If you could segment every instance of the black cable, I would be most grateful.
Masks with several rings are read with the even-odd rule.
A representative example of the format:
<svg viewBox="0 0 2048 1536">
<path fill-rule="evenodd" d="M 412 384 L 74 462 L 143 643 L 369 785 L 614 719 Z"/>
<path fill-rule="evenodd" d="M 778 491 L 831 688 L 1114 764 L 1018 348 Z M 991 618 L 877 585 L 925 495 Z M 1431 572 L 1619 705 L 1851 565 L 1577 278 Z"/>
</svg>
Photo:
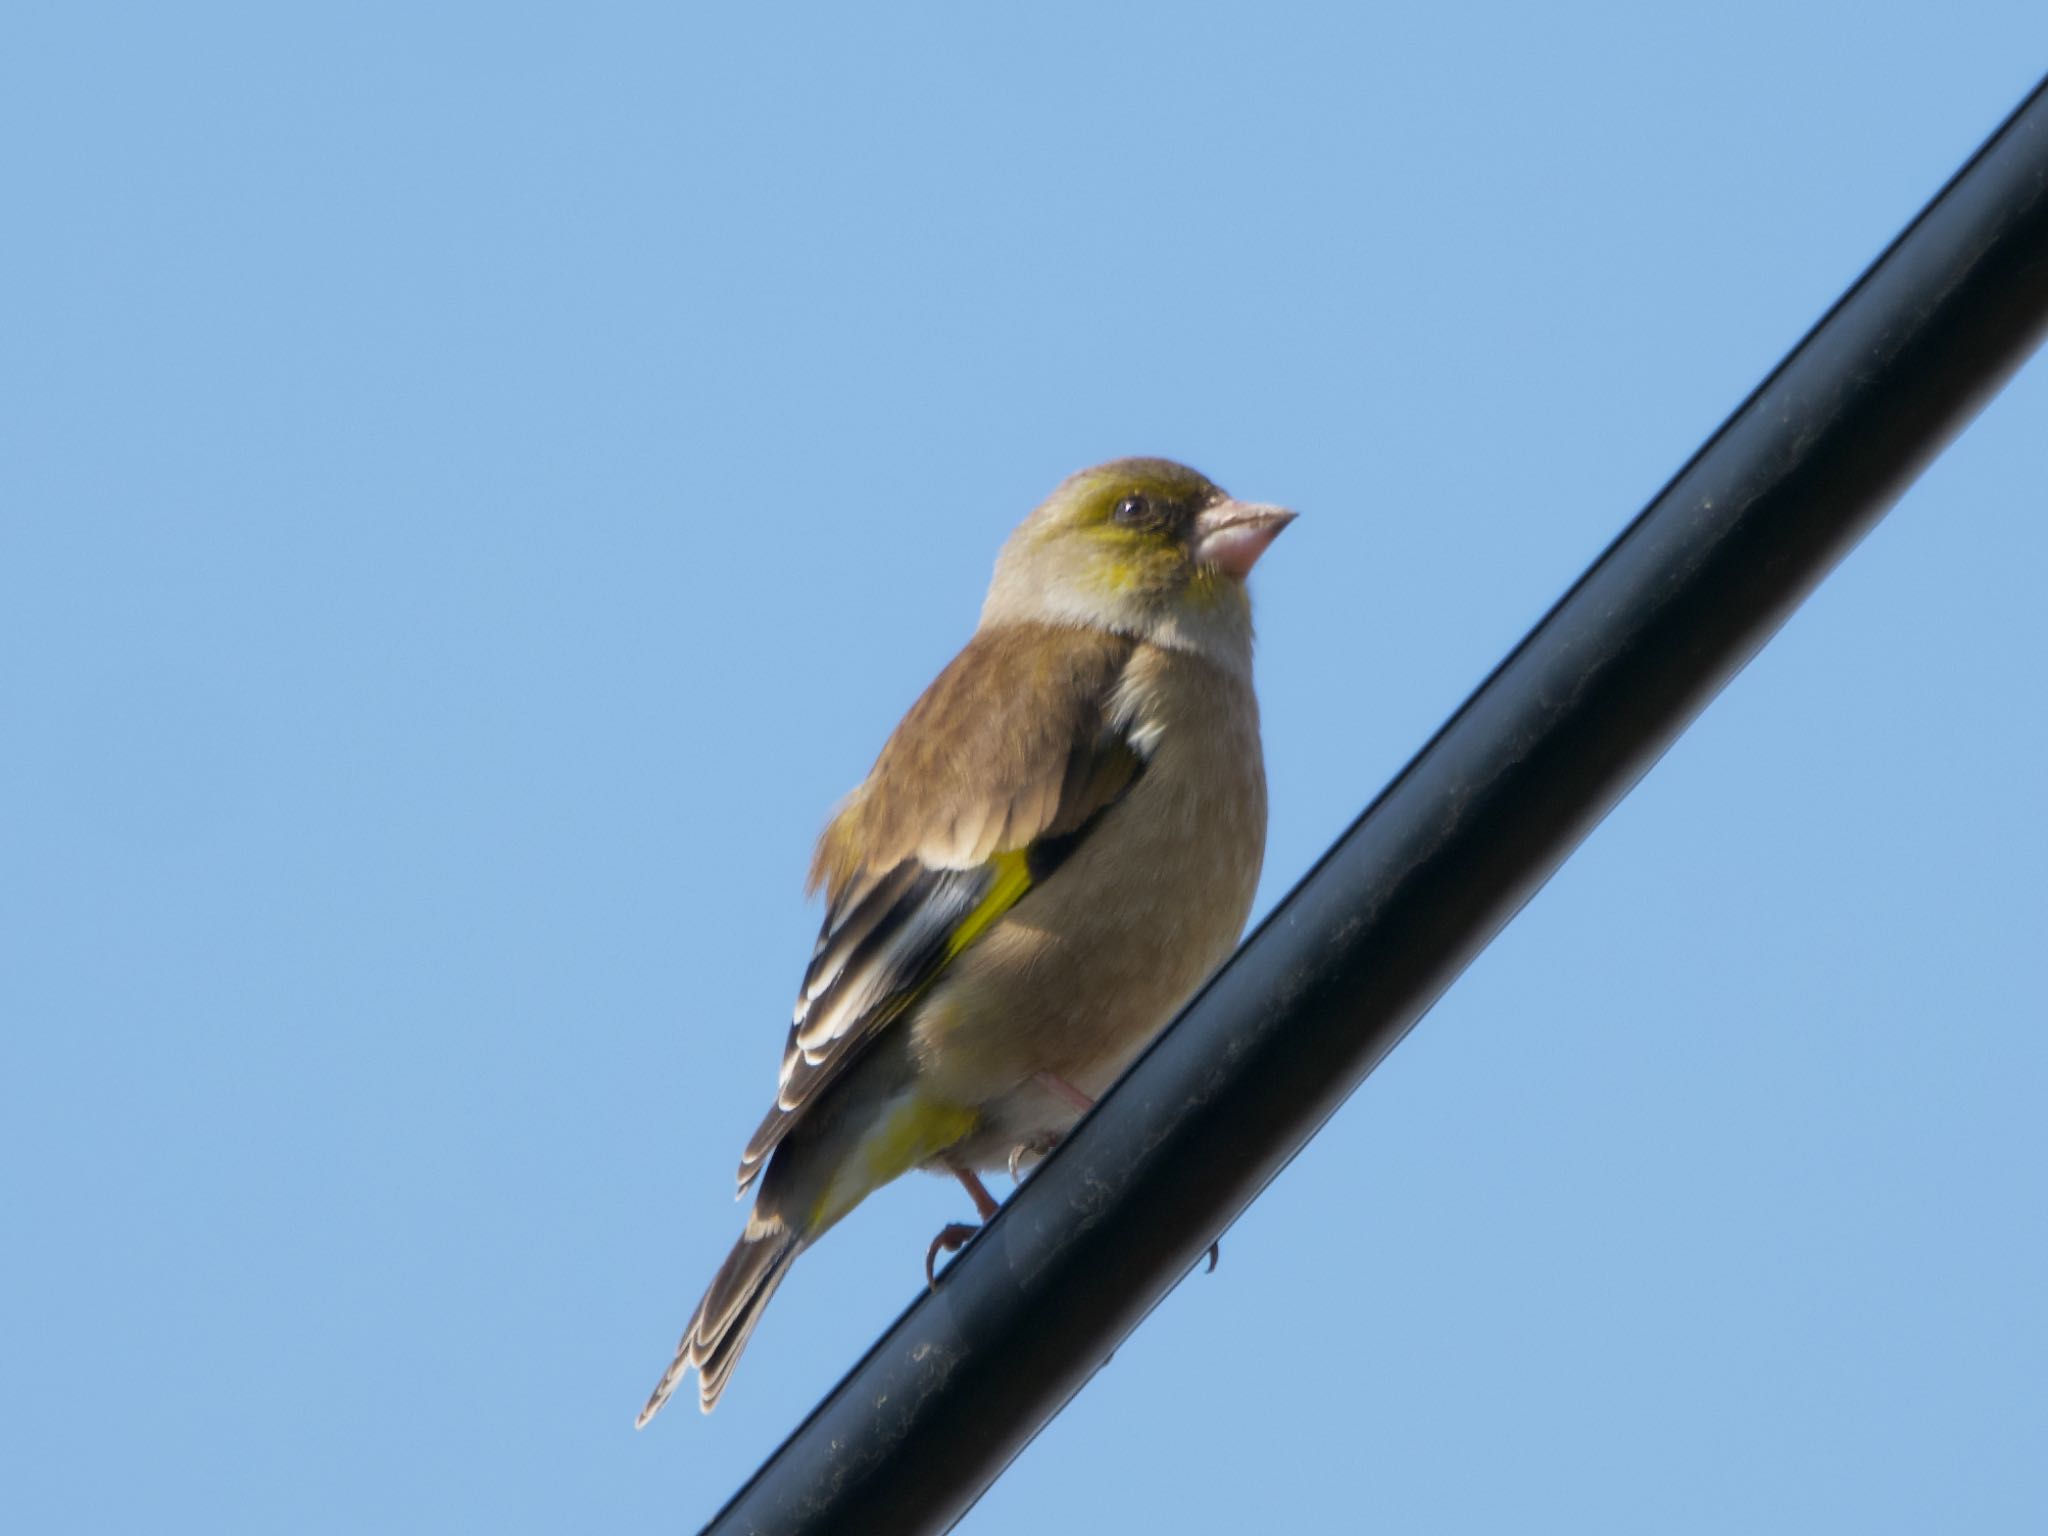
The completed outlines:
<svg viewBox="0 0 2048 1536">
<path fill-rule="evenodd" d="M 1303 1144 L 2034 348 L 2048 323 L 2048 84 L 2043 84 L 1607 551 L 1336 844 L 1227 967 L 1020 1190 L 940 1281 L 896 1322 L 706 1528 L 718 1535 L 923 1532 L 949 1528 Z"/>
</svg>

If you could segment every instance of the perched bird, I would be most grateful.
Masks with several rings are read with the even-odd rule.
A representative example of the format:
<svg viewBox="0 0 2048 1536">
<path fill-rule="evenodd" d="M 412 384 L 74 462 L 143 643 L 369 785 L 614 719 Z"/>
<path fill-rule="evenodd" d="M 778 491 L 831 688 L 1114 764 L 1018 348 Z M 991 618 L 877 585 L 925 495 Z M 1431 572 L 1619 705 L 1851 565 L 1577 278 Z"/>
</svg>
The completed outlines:
<svg viewBox="0 0 2048 1536">
<path fill-rule="evenodd" d="M 827 899 L 823 928 L 796 1002 L 775 1102 L 743 1153 L 738 1186 L 759 1185 L 744 1233 L 712 1280 L 638 1421 L 644 1426 L 694 1366 L 703 1411 L 713 1408 L 761 1314 L 795 1257 L 878 1187 L 917 1167 L 954 1174 L 984 1220 L 997 1208 L 978 1176 L 1046 1152 L 1230 952 L 1247 917 L 1263 857 L 1266 796 L 1254 693 L 1248 571 L 1294 513 L 1232 499 L 1203 476 L 1172 461 L 1120 459 L 1070 477 L 1012 533 L 1001 552 L 975 635 L 897 725 L 865 781 L 841 804 L 820 839 L 809 878 Z M 962 1244 L 976 1228 L 954 1224 L 938 1235 L 925 1261 Z"/>
</svg>

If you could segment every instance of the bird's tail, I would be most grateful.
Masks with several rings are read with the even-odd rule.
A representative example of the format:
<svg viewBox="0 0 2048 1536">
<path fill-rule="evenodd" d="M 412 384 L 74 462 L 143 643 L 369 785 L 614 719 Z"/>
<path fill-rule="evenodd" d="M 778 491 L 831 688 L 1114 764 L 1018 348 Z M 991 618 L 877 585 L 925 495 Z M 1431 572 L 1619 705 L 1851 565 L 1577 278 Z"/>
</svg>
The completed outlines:
<svg viewBox="0 0 2048 1536">
<path fill-rule="evenodd" d="M 681 1338 L 674 1357 L 638 1416 L 636 1427 L 644 1427 L 662 1407 L 690 1368 L 698 1370 L 701 1409 L 707 1413 L 713 1408 L 762 1313 L 804 1242 L 777 1217 L 763 1217 L 758 1211 L 714 1277 Z"/>
</svg>

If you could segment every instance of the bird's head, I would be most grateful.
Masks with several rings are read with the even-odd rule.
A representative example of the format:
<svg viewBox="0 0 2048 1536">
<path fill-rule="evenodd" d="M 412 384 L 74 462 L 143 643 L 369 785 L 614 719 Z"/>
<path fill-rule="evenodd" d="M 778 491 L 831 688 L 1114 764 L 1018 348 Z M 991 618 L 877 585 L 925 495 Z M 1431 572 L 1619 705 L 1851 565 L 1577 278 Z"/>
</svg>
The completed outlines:
<svg viewBox="0 0 2048 1536">
<path fill-rule="evenodd" d="M 1212 654 L 1221 662 L 1249 656 L 1250 628 L 1245 578 L 1264 550 L 1296 515 L 1280 507 L 1236 501 L 1199 472 L 1164 459 L 1133 458 L 1113 461 L 1071 476 L 1013 532 L 999 558 L 982 623 L 1033 621 L 1102 627 L 1163 644 Z"/>
</svg>

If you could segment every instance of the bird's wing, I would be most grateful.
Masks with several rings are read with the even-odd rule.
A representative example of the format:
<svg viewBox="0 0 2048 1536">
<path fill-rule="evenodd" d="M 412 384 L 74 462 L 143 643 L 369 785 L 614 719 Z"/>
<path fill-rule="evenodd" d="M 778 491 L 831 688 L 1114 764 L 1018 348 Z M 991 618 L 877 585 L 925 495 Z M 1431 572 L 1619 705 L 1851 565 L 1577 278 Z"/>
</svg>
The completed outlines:
<svg viewBox="0 0 2048 1536">
<path fill-rule="evenodd" d="M 738 1174 L 742 1192 L 817 1096 L 962 953 L 1066 856 L 1143 771 L 1144 752 L 1117 713 L 1116 687 L 1134 647 L 1127 638 L 1089 630 L 1008 625 L 978 634 L 914 705 L 888 741 L 867 780 L 844 804 L 821 837 L 810 879 L 826 891 L 826 918 L 795 1006 L 776 1103 L 746 1147 Z"/>
</svg>

